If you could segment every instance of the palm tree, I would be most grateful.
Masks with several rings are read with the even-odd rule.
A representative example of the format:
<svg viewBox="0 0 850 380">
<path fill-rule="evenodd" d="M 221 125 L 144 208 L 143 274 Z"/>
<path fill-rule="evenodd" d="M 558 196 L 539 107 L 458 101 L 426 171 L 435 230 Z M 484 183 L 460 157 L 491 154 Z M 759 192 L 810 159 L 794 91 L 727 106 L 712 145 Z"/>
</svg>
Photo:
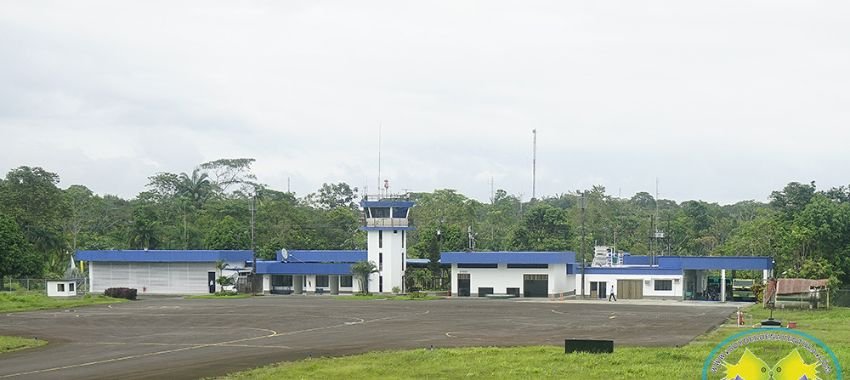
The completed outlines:
<svg viewBox="0 0 850 380">
<path fill-rule="evenodd" d="M 358 280 L 360 284 L 361 288 L 361 293 L 366 294 L 368 293 L 368 288 L 369 278 L 372 273 L 377 273 L 378 269 L 376 265 L 373 261 L 361 261 L 354 263 L 351 267 L 351 272 Z"/>
<path fill-rule="evenodd" d="M 201 209 L 205 203 L 213 193 L 214 187 L 207 173 L 203 172 L 198 168 L 192 171 L 191 177 L 185 173 L 181 173 L 178 178 L 179 181 L 176 186 L 178 196 L 185 199 L 196 209 Z"/>
</svg>

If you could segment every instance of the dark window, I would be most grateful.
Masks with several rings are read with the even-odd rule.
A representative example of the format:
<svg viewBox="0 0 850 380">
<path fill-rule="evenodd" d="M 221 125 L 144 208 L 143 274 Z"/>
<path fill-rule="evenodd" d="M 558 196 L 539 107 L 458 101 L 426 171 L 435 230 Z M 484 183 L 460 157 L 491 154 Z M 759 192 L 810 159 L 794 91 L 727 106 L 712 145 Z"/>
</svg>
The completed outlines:
<svg viewBox="0 0 850 380">
<path fill-rule="evenodd" d="M 379 276 L 379 293 L 383 293 L 383 277 L 381 276 Z"/>
<path fill-rule="evenodd" d="M 382 257 L 383 257 L 382 253 L 379 253 L 379 261 L 378 270 L 381 271 L 382 271 L 383 264 L 383 260 Z"/>
<path fill-rule="evenodd" d="M 378 247 L 381 248 L 382 248 L 383 236 L 382 230 L 379 230 L 378 233 Z"/>
<path fill-rule="evenodd" d="M 494 269 L 498 267 L 498 264 L 457 264 L 458 268 L 489 268 Z"/>
<path fill-rule="evenodd" d="M 57 291 L 60 292 L 64 292 L 65 290 L 65 285 L 63 284 L 57 284 Z"/>
<path fill-rule="evenodd" d="M 393 208 L 392 209 L 392 217 L 395 218 L 407 218 L 408 211 L 408 207 L 395 207 Z"/>
<path fill-rule="evenodd" d="M 316 287 L 328 287 L 329 285 L 329 276 L 325 275 L 317 275 L 316 278 Z"/>
<path fill-rule="evenodd" d="M 340 287 L 352 287 L 353 285 L 353 281 L 352 276 L 346 276 L 348 275 L 344 276 L 340 276 Z"/>
<path fill-rule="evenodd" d="M 654 290 L 659 291 L 670 291 L 673 289 L 672 286 L 672 280 L 655 280 L 654 283 Z"/>
<path fill-rule="evenodd" d="M 280 286 L 291 287 L 292 285 L 292 276 L 290 275 L 273 275 L 272 278 L 272 286 Z"/>
<path fill-rule="evenodd" d="M 507 264 L 507 268 L 521 268 L 526 269 L 524 268 L 543 269 L 548 269 L 548 264 Z"/>
<path fill-rule="evenodd" d="M 494 288 L 490 287 L 479 287 L 478 290 L 478 296 L 481 297 L 485 297 L 489 294 L 493 294 L 494 292 Z"/>
<path fill-rule="evenodd" d="M 73 283 L 69 283 L 68 286 L 68 291 L 70 292 L 74 292 L 75 290 L 75 284 Z"/>
<path fill-rule="evenodd" d="M 520 297 L 520 288 L 507 288 L 506 290 L 506 294 L 512 295 L 516 297 Z"/>
<path fill-rule="evenodd" d="M 388 207 L 374 207 L 370 208 L 371 217 L 374 218 L 389 218 L 390 216 L 390 208 Z"/>
<path fill-rule="evenodd" d="M 401 242 L 401 247 L 404 248 L 405 248 L 405 232 L 403 229 L 402 233 Z"/>
</svg>

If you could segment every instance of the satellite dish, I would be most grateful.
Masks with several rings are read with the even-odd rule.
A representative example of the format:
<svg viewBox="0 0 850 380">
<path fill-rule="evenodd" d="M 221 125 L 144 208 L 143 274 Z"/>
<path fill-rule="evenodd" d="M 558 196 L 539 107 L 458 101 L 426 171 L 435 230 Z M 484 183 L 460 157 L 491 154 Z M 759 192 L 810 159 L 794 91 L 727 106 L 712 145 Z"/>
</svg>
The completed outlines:
<svg viewBox="0 0 850 380">
<path fill-rule="evenodd" d="M 281 256 L 283 260 L 283 261 L 287 261 L 289 256 L 288 251 L 285 249 L 281 249 Z"/>
</svg>

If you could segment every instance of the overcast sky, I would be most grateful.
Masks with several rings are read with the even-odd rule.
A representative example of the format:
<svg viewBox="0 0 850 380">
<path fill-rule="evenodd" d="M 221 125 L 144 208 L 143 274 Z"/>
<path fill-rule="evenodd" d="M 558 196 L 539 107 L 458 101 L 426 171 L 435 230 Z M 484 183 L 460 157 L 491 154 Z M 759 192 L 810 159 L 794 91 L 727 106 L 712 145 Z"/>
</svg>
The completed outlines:
<svg viewBox="0 0 850 380">
<path fill-rule="evenodd" d="M 695 2 L 577 1 L 529 2 L 338 1 L 200 2 L 162 1 L 46 2 L 0 1 L 0 172 L 23 165 L 40 166 L 61 175 L 61 187 L 82 183 L 98 193 L 134 197 L 156 172 L 189 172 L 200 163 L 219 158 L 254 157 L 258 180 L 285 191 L 288 177 L 299 196 L 314 191 L 324 182 L 344 181 L 374 193 L 378 183 L 377 154 L 379 124 L 383 126 L 383 176 L 395 190 L 429 191 L 449 187 L 482 201 L 489 198 L 491 176 L 497 188 L 531 197 L 532 128 L 538 131 L 537 196 L 552 195 L 603 184 L 613 196 L 655 191 L 655 177 L 659 178 L 662 198 L 728 203 L 748 199 L 763 200 L 790 181 L 816 181 L 821 189 L 850 183 L 850 3 L 842 1 L 711 1 Z"/>
</svg>

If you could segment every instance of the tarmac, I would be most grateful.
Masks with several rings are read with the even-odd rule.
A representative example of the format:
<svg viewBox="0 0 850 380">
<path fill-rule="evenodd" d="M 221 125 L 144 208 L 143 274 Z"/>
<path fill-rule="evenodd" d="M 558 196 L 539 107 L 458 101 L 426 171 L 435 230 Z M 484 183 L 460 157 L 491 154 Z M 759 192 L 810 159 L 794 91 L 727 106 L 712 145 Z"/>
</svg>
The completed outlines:
<svg viewBox="0 0 850 380">
<path fill-rule="evenodd" d="M 614 340 L 615 345 L 680 346 L 723 323 L 736 309 L 735 305 L 703 304 L 698 307 L 658 303 L 581 301 L 532 302 L 512 300 L 452 299 L 425 301 L 357 300 L 334 299 L 329 296 L 266 296 L 243 299 L 214 299 L 152 298 L 120 304 L 92 306 L 69 310 L 10 313 L 0 315 L 0 334 L 47 339 L 49 345 L 0 355 L 0 379 L 149 379 L 154 378 L 187 379 L 216 376 L 282 361 L 289 361 L 312 357 L 349 355 L 378 350 L 480 346 L 562 345 L 567 338 Z"/>
</svg>

